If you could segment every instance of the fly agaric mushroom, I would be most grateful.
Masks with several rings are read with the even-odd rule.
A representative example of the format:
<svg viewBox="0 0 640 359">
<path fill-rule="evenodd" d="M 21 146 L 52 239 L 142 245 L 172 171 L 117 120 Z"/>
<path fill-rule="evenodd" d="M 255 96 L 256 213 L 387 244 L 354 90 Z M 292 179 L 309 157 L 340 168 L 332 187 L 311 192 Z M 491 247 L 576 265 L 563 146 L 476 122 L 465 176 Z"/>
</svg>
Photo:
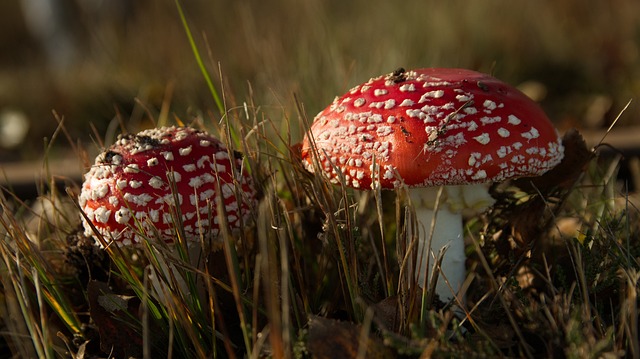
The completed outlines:
<svg viewBox="0 0 640 359">
<path fill-rule="evenodd" d="M 93 236 L 93 226 L 106 241 L 120 246 L 133 245 L 150 238 L 172 243 L 178 232 L 176 224 L 181 223 L 187 245 L 199 246 L 201 235 L 205 240 L 216 239 L 220 232 L 217 204 L 222 199 L 230 230 L 236 229 L 247 222 L 250 211 L 255 204 L 256 191 L 248 174 L 243 171 L 241 157 L 230 151 L 217 139 L 205 132 L 186 127 L 165 127 L 142 131 L 135 135 L 122 135 L 113 145 L 97 156 L 95 163 L 86 175 L 78 201 L 86 216 L 82 218 L 86 236 Z M 181 217 L 181 222 L 174 218 L 178 213 Z M 242 198 L 237 198 L 238 187 Z"/>
<path fill-rule="evenodd" d="M 436 292 L 442 300 L 449 301 L 465 279 L 465 258 L 461 210 L 468 207 L 485 208 L 493 203 L 483 183 L 504 181 L 511 178 L 541 175 L 559 163 L 563 157 L 564 148 L 557 132 L 541 108 L 517 89 L 485 74 L 463 69 L 430 68 L 408 71 L 403 69 L 372 79 L 350 90 L 317 115 L 303 141 L 301 152 L 304 165 L 311 172 L 320 171 L 334 183 L 343 183 L 356 189 L 367 189 L 378 185 L 387 190 L 406 185 L 419 222 L 426 233 L 419 236 L 417 275 L 419 285 L 424 288 L 428 273 L 426 257 L 448 245 L 440 270 L 446 280 L 438 280 Z M 435 215 L 433 208 L 438 186 L 445 186 L 438 211 Z M 431 250 L 426 248 L 433 220 Z"/>
</svg>

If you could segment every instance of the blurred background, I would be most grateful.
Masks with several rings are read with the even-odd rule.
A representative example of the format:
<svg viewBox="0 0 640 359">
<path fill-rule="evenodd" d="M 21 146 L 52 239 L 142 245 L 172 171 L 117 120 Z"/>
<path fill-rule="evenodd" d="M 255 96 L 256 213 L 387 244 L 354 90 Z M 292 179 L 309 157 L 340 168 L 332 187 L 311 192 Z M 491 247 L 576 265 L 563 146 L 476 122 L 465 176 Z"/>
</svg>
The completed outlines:
<svg viewBox="0 0 640 359">
<path fill-rule="evenodd" d="M 463 67 L 489 73 L 522 89 L 540 103 L 561 131 L 571 127 L 603 132 L 629 101 L 640 95 L 640 2 L 636 0 L 438 1 L 306 0 L 183 0 L 185 15 L 205 63 L 218 89 L 224 84 L 224 94 L 229 104 L 254 103 L 264 117 L 276 121 L 286 118 L 297 120 L 295 96 L 310 118 L 352 86 L 400 67 Z M 186 123 L 198 117 L 205 122 L 218 120 L 220 116 L 194 57 L 174 0 L 2 0 L 0 8 L 0 176 L 14 182 L 33 179 L 34 172 L 22 164 L 41 163 L 47 143 L 42 139 L 52 137 L 58 125 L 54 112 L 63 119 L 70 138 L 89 148 L 96 148 L 94 132 L 103 135 L 115 131 L 118 117 L 132 130 L 152 126 L 148 119 L 158 114 L 163 105 Z M 633 102 L 621 118 L 617 131 L 638 126 L 638 104 Z M 69 140 L 58 137 L 47 157 L 64 157 Z M 69 176 L 77 175 L 78 165 L 69 170 Z M 301 133 L 291 133 L 294 141 L 301 139 Z"/>
</svg>

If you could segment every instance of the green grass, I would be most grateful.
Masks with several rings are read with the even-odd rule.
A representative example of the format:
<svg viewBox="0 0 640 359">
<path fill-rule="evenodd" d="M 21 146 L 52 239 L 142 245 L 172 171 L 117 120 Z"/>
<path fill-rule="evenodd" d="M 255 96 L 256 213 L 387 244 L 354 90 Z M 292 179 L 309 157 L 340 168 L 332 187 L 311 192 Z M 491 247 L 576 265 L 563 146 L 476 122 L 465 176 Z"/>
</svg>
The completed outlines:
<svg viewBox="0 0 640 359">
<path fill-rule="evenodd" d="M 555 185 L 561 178 L 538 182 L 541 187 L 524 186 L 519 181 L 495 190 L 499 201 L 490 212 L 468 219 L 469 276 L 467 318 L 459 317 L 422 293 L 401 268 L 407 234 L 414 218 L 402 191 L 362 193 L 331 184 L 304 171 L 288 138 L 271 135 L 278 128 L 256 108 L 247 106 L 227 113 L 228 125 L 241 135 L 240 147 L 261 194 L 260 204 L 240 237 L 223 234 L 222 248 L 208 256 L 208 265 L 198 269 L 191 264 L 185 245 L 148 244 L 133 251 L 110 246 L 103 252 L 78 234 L 79 210 L 67 206 L 79 189 L 71 187 L 68 196 L 44 190 L 40 200 L 52 202 L 55 216 L 41 217 L 4 190 L 1 220 L 3 347 L 21 357 L 109 356 L 109 345 L 126 345 L 111 355 L 194 357 L 302 357 L 319 354 L 318 340 L 355 357 L 377 349 L 391 356 L 417 357 L 426 352 L 436 356 L 579 357 L 638 356 L 638 333 L 638 208 L 615 179 L 620 160 L 587 159 L 584 172 L 575 166 L 576 181 Z M 522 233 L 518 232 L 527 213 L 537 208 L 541 216 Z M 306 121 L 287 119 L 287 126 L 305 127 Z M 42 221 L 38 227 L 26 225 L 33 217 Z M 498 240 L 511 241 L 508 251 Z M 184 282 L 192 294 L 183 294 Z M 199 286 L 207 295 L 197 296 Z M 340 322 L 323 322 L 326 317 Z"/>
</svg>

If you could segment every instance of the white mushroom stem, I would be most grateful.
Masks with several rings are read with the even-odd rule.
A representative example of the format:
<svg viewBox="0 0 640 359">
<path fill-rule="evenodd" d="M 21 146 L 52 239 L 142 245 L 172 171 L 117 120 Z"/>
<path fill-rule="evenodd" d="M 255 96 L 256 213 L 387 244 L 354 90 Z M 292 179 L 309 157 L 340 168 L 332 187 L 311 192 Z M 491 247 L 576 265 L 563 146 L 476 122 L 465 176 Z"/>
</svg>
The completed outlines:
<svg viewBox="0 0 640 359">
<path fill-rule="evenodd" d="M 417 264 L 414 272 L 419 286 L 429 288 L 430 273 L 437 261 L 438 253 L 443 249 L 447 248 L 441 264 L 440 275 L 437 282 L 436 293 L 443 302 L 451 301 L 460 289 L 466 277 L 465 258 L 465 249 L 462 211 L 468 209 L 483 210 L 493 204 L 493 200 L 489 195 L 485 185 L 468 185 L 464 186 L 445 186 L 436 210 L 434 208 L 439 187 L 411 188 L 408 192 L 414 207 L 418 226 Z M 427 246 L 431 237 L 431 247 Z"/>
<path fill-rule="evenodd" d="M 440 274 L 436 287 L 436 292 L 442 301 L 448 302 L 458 290 L 465 277 L 465 258 L 463 234 L 462 219 L 461 213 L 454 213 L 446 209 L 434 210 L 424 206 L 419 206 L 415 208 L 417 220 L 421 227 L 417 248 L 417 259 L 416 272 L 418 284 L 421 288 L 429 288 L 430 274 L 436 263 L 439 251 L 446 250 L 441 266 Z M 429 236 L 433 233 L 429 248 Z M 435 216 L 437 221 L 432 224 Z M 430 229 L 434 225 L 433 232 Z"/>
</svg>

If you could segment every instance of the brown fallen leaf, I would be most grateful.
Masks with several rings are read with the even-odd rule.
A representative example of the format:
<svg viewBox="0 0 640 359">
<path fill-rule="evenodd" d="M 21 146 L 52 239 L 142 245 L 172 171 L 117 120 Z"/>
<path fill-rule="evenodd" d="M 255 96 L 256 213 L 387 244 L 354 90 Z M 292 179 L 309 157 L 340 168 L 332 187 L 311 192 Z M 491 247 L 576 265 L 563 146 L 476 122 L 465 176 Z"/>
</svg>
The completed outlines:
<svg viewBox="0 0 640 359">
<path fill-rule="evenodd" d="M 309 320 L 309 331 L 307 342 L 307 349 L 313 359 L 357 358 L 360 345 L 360 340 L 362 333 L 362 327 L 354 323 L 338 321 L 315 316 L 311 316 Z M 367 348 L 363 358 L 395 358 L 396 356 L 390 348 L 386 347 L 380 338 L 371 332 L 367 334 L 365 344 Z"/>
<path fill-rule="evenodd" d="M 133 318 L 138 318 L 136 300 L 132 298 L 118 295 L 112 292 L 107 283 L 96 281 L 90 281 L 87 290 L 90 308 L 90 315 L 99 330 L 100 338 L 100 347 L 102 351 L 109 354 L 113 357 L 125 358 L 142 356 L 143 343 L 140 324 Z"/>
<path fill-rule="evenodd" d="M 398 296 L 394 295 L 386 298 L 379 302 L 373 305 L 373 308 L 377 325 L 382 326 L 387 330 L 396 330 L 400 323 L 399 302 Z"/>
<path fill-rule="evenodd" d="M 565 148 L 565 156 L 559 165 L 541 176 L 516 179 L 507 183 L 495 186 L 493 195 L 497 200 L 490 213 L 492 228 L 488 232 L 493 234 L 494 238 L 492 244 L 501 260 L 496 263 L 497 273 L 513 271 L 516 264 L 526 257 L 539 255 L 538 251 L 546 246 L 541 241 L 554 223 L 555 215 L 562 205 L 564 200 L 584 172 L 588 164 L 595 156 L 594 152 L 587 148 L 585 141 L 577 130 L 569 130 L 563 137 L 562 141 Z M 518 199 L 509 194 L 515 188 L 520 191 L 522 198 Z"/>
</svg>

